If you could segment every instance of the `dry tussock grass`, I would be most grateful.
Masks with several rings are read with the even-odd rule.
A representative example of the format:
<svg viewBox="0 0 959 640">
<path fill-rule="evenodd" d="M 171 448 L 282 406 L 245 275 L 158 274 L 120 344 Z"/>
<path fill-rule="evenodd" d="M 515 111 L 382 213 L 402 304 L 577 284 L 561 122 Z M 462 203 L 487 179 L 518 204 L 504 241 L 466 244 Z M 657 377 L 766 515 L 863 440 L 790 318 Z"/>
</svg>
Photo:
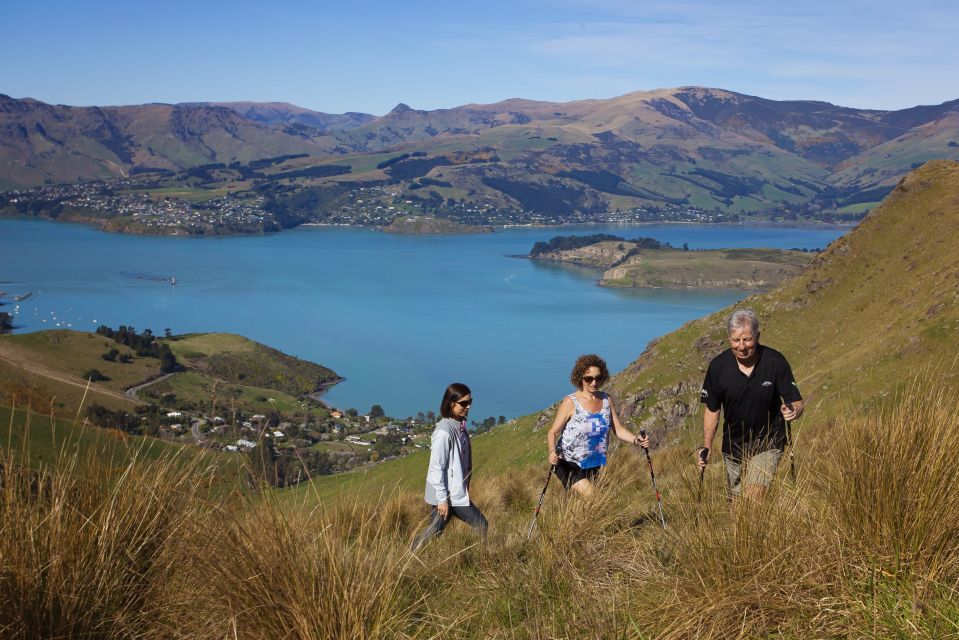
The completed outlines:
<svg viewBox="0 0 959 640">
<path fill-rule="evenodd" d="M 955 469 L 959 432 L 953 425 L 959 402 L 936 391 L 932 375 L 921 378 L 876 414 L 847 411 L 845 419 L 818 427 L 815 415 L 807 416 L 796 483 L 782 470 L 764 505 L 726 505 L 719 464 L 711 467 L 701 505 L 692 451 L 664 451 L 653 458 L 664 495 L 668 530 L 662 531 L 642 453 L 620 446 L 590 499 L 570 498 L 553 481 L 531 542 L 525 541 L 532 508 L 545 479 L 545 467 L 477 477 L 473 496 L 492 524 L 485 544 L 458 522 L 414 557 L 407 549 L 428 514 L 418 494 L 384 495 L 372 502 L 309 503 L 290 508 L 267 495 L 213 503 L 196 488 L 203 467 L 139 459 L 114 468 L 99 461 L 63 456 L 54 469 L 30 473 L 5 456 L 0 528 L 0 629 L 9 637 L 338 638 L 936 638 L 959 637 L 959 476 Z"/>
<path fill-rule="evenodd" d="M 171 551 L 178 548 L 178 539 L 203 510 L 195 495 L 207 472 L 197 460 L 146 459 L 142 449 L 129 450 L 120 458 L 109 445 L 94 455 L 71 454 L 71 443 L 65 442 L 52 466 L 31 471 L 15 454 L 0 452 L 0 629 L 4 637 L 45 638 L 89 637 L 94 638 L 135 637 L 150 626 L 159 593 L 178 560 Z"/>
</svg>

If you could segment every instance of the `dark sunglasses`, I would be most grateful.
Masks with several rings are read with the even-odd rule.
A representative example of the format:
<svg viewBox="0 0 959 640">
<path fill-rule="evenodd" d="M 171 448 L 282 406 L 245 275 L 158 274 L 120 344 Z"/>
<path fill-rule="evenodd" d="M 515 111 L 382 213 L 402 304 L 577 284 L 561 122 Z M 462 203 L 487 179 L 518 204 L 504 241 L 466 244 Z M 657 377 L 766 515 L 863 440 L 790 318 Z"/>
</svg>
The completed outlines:
<svg viewBox="0 0 959 640">
<path fill-rule="evenodd" d="M 472 399 L 469 399 L 465 400 L 458 400 L 454 401 L 455 403 L 456 404 L 464 408 L 466 408 L 470 407 L 472 403 Z"/>
<path fill-rule="evenodd" d="M 605 379 L 601 376 L 583 376 L 582 380 L 587 383 L 593 383 L 594 381 L 598 384 L 602 384 Z"/>
</svg>

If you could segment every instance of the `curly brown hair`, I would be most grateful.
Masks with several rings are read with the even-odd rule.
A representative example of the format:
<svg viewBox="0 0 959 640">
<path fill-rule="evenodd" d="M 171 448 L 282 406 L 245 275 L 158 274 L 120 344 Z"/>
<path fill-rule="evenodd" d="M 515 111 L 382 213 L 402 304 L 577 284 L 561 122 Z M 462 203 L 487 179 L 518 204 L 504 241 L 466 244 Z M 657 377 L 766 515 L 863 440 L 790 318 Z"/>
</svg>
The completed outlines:
<svg viewBox="0 0 959 640">
<path fill-rule="evenodd" d="M 578 389 L 581 387 L 583 377 L 588 369 L 592 367 L 596 367 L 600 369 L 600 374 L 601 382 L 605 383 L 609 378 L 609 372 L 605 361 L 597 355 L 593 354 L 579 356 L 574 365 L 570 377 L 570 381 L 573 386 Z"/>
</svg>

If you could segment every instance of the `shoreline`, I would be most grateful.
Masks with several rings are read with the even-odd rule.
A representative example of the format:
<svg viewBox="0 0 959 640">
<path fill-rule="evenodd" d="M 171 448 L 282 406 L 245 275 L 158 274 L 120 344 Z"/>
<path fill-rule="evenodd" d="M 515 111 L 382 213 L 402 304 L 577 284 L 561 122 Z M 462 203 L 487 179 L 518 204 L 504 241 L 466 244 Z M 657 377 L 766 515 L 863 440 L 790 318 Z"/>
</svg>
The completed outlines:
<svg viewBox="0 0 959 640">
<path fill-rule="evenodd" d="M 313 391 L 307 394 L 308 397 L 314 400 L 328 410 L 337 410 L 334 406 L 322 398 L 327 392 L 339 383 L 346 381 L 346 377 L 337 376 L 335 379 L 322 383 Z"/>
<path fill-rule="evenodd" d="M 524 229 L 585 229 L 595 227 L 611 227 L 634 228 L 679 225 L 697 227 L 743 227 L 789 229 L 816 229 L 849 231 L 860 223 L 831 223 L 811 221 L 803 222 L 790 221 L 781 223 L 767 220 L 728 222 L 667 221 L 652 222 L 577 222 L 550 224 L 519 223 L 515 224 L 487 225 L 494 233 L 498 230 Z M 87 218 L 53 218 L 42 216 L 0 215 L 0 224 L 5 220 L 18 221 L 39 221 L 51 223 L 64 223 L 85 226 L 97 231 L 108 234 L 163 238 L 194 239 L 266 237 L 275 235 L 302 227 L 333 228 L 384 232 L 385 227 L 343 223 L 307 222 L 291 227 L 273 231 L 219 233 L 203 234 L 173 233 L 153 233 L 141 230 L 133 231 L 106 228 L 108 220 L 101 221 Z M 466 232 L 448 231 L 440 235 L 477 235 L 477 232 Z M 438 235 L 427 233 L 413 233 L 397 234 L 390 235 Z"/>
</svg>

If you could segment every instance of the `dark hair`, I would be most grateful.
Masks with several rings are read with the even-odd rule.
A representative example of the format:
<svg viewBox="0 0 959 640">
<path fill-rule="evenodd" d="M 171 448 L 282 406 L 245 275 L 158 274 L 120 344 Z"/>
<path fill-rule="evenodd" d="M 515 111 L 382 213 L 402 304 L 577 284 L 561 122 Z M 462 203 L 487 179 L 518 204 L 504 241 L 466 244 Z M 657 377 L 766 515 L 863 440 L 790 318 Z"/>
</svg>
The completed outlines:
<svg viewBox="0 0 959 640">
<path fill-rule="evenodd" d="M 440 407 L 440 413 L 443 418 L 451 418 L 451 405 L 462 398 L 471 395 L 469 387 L 461 383 L 451 383 L 447 388 L 444 394 Z"/>
<path fill-rule="evenodd" d="M 579 356 L 574 365 L 570 377 L 571 384 L 577 389 L 581 388 L 583 377 L 588 369 L 592 367 L 596 367 L 600 369 L 600 377 L 602 382 L 606 382 L 609 378 L 609 372 L 605 361 L 597 355 L 593 354 Z"/>
</svg>

